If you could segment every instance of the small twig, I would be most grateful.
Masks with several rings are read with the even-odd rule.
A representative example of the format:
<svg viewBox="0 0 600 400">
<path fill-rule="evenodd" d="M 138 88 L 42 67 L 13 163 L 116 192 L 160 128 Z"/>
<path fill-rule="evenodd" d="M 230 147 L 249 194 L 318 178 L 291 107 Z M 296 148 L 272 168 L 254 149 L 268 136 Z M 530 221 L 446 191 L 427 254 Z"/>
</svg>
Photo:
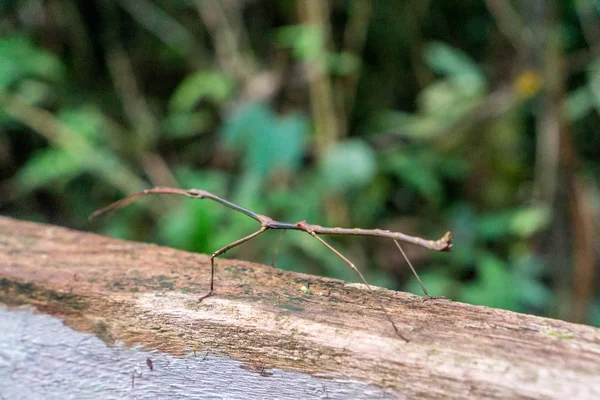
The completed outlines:
<svg viewBox="0 0 600 400">
<path fill-rule="evenodd" d="M 296 223 L 289 223 L 276 221 L 267 216 L 256 213 L 203 190 L 193 189 L 188 190 L 164 187 L 157 187 L 136 193 L 96 211 L 90 215 L 90 219 L 106 212 L 119 209 L 146 195 L 153 194 L 170 194 L 183 195 L 193 198 L 213 200 L 227 207 L 253 218 L 261 224 L 261 228 L 255 232 L 223 247 L 211 255 L 211 274 L 209 291 L 198 299 L 201 300 L 212 295 L 214 291 L 214 258 L 239 245 L 248 241 L 270 229 L 297 230 L 308 233 L 322 243 L 345 262 L 356 272 L 362 282 L 366 285 L 369 290 L 374 290 L 354 264 L 317 235 L 349 235 L 374 236 L 393 239 L 406 259 L 406 256 L 397 241 L 407 242 L 418 245 L 428 249 L 439 251 L 450 251 L 452 244 L 452 235 L 449 231 L 440 239 L 436 241 L 426 240 L 425 239 L 387 230 L 376 229 L 344 228 L 335 227 L 331 228 L 310 224 L 305 221 L 300 221 Z M 379 306 L 399 337 L 408 342 L 406 338 L 402 335 L 385 308 L 380 297 L 376 297 Z M 425 294 L 430 297 L 415 270 L 409 262 L 410 267 L 417 278 Z"/>
<path fill-rule="evenodd" d="M 326 66 L 328 41 L 326 36 L 329 31 L 329 4 L 320 0 L 307 0 L 297 2 L 298 12 L 302 25 L 311 26 L 315 29 L 320 29 L 319 33 L 323 35 L 321 44 L 317 50 L 318 54 L 305 62 L 308 75 L 308 84 L 311 112 L 314 119 L 317 156 L 322 157 L 335 145 L 341 135 L 335 103 L 332 83 Z"/>
<path fill-rule="evenodd" d="M 237 78 L 247 83 L 255 72 L 255 61 L 250 47 L 248 42 L 244 40 L 248 35 L 243 26 L 239 12 L 233 12 L 237 6 L 232 3 L 221 0 L 214 0 L 210 1 L 196 0 L 196 7 L 199 15 L 213 41 L 215 48 L 215 52 L 220 65 L 224 70 L 232 74 Z"/>
<path fill-rule="evenodd" d="M 497 26 L 500 31 L 508 40 L 511 44 L 521 55 L 525 55 L 527 51 L 532 45 L 532 31 L 523 23 L 522 19 L 518 13 L 513 7 L 510 1 L 506 0 L 484 0 L 489 12 L 494 17 Z"/>
<path fill-rule="evenodd" d="M 195 65 L 194 59 L 200 50 L 193 35 L 188 31 L 186 27 L 162 9 L 155 2 L 147 0 L 139 0 L 135 2 L 124 0 L 117 0 L 118 5 L 132 17 L 137 22 L 184 59 L 189 59 Z"/>
</svg>

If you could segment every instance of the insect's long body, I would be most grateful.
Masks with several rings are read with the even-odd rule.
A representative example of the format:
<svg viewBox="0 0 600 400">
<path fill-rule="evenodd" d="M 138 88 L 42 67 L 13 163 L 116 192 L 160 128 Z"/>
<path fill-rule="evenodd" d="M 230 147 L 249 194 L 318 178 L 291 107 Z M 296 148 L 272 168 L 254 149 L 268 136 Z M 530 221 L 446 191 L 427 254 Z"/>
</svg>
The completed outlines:
<svg viewBox="0 0 600 400">
<path fill-rule="evenodd" d="M 227 245 L 213 253 L 211 257 L 211 268 L 210 289 L 205 295 L 200 297 L 200 301 L 214 293 L 214 258 L 230 249 L 242 244 L 270 229 L 287 230 L 299 230 L 309 234 L 321 242 L 345 262 L 355 271 L 363 282 L 369 289 L 373 290 L 362 274 L 353 263 L 317 235 L 353 235 L 382 237 L 392 239 L 402 253 L 419 282 L 425 294 L 430 297 L 414 268 L 406 256 L 398 241 L 415 244 L 435 251 L 450 251 L 452 244 L 452 234 L 448 231 L 441 239 L 434 241 L 387 230 L 377 229 L 347 228 L 334 227 L 332 228 L 309 224 L 305 221 L 300 221 L 296 223 L 279 222 L 267 216 L 256 213 L 206 191 L 195 189 L 186 190 L 175 188 L 157 187 L 136 193 L 94 212 L 89 218 L 92 218 L 109 211 L 121 208 L 144 196 L 151 194 L 176 194 L 201 199 L 210 199 L 254 219 L 260 223 L 261 227 L 258 231 Z M 397 335 L 404 340 L 408 341 L 399 331 L 383 305 L 381 299 L 377 296 L 378 304 L 394 328 Z"/>
<path fill-rule="evenodd" d="M 408 235 L 398 232 L 393 232 L 388 230 L 376 229 L 348 228 L 339 228 L 341 227 L 328 228 L 317 225 L 310 225 L 314 233 L 328 235 L 346 235 L 369 236 L 374 236 L 392 239 L 414 244 L 430 249 L 440 251 L 450 251 L 452 244 L 451 237 L 451 233 L 448 231 L 444 237 L 436 241 L 428 240 Z"/>
</svg>

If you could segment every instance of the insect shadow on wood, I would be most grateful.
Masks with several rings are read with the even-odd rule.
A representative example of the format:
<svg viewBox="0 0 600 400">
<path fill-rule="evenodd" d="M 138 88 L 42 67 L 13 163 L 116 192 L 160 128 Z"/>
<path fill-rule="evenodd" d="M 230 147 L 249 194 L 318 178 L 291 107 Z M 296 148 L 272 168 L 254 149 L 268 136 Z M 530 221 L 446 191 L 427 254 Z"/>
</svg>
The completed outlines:
<svg viewBox="0 0 600 400">
<path fill-rule="evenodd" d="M 369 290 L 375 291 L 362 274 L 351 261 L 319 236 L 322 235 L 341 235 L 372 236 L 392 239 L 404 257 L 420 285 L 427 298 L 439 298 L 430 296 L 415 269 L 402 248 L 399 242 L 411 243 L 434 251 L 450 251 L 452 247 L 452 232 L 447 232 L 440 240 L 427 240 L 422 238 L 388 230 L 376 229 L 325 227 L 318 225 L 309 224 L 305 221 L 290 223 L 277 221 L 267 216 L 259 214 L 203 190 L 193 189 L 186 190 L 177 188 L 161 187 L 157 187 L 133 194 L 96 211 L 90 215 L 90 220 L 104 213 L 117 210 L 147 195 L 154 194 L 168 194 L 181 195 L 198 199 L 209 199 L 214 201 L 254 219 L 260 223 L 260 229 L 223 247 L 212 254 L 210 259 L 211 265 L 211 270 L 209 290 L 199 298 L 200 302 L 214 293 L 214 273 L 215 269 L 214 258 L 258 236 L 268 230 L 282 230 L 282 236 L 288 230 L 297 230 L 307 233 L 319 241 L 340 258 L 356 273 Z M 393 327 L 397 336 L 407 342 L 407 338 L 402 335 L 388 312 L 379 296 L 375 296 L 379 307 Z M 275 253 L 276 256 L 281 239 L 280 237 Z M 272 262 L 274 266 L 275 255 Z"/>
</svg>

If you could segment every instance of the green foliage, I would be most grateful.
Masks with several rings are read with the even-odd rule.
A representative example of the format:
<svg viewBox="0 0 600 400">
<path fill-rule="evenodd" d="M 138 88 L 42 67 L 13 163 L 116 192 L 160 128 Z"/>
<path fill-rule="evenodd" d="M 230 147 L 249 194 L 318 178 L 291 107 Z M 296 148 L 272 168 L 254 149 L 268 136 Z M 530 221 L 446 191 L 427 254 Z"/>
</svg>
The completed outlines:
<svg viewBox="0 0 600 400">
<path fill-rule="evenodd" d="M 274 171 L 281 169 L 289 171 L 294 171 L 299 167 L 302 156 L 305 150 L 308 134 L 308 122 L 306 117 L 299 113 L 281 117 L 276 115 L 269 106 L 261 102 L 244 104 L 234 113 L 224 126 L 222 135 L 225 147 L 243 151 L 245 168 L 249 173 L 264 178 Z"/>
<path fill-rule="evenodd" d="M 200 101 L 205 99 L 213 101 L 220 104 L 229 98 L 234 87 L 234 82 L 232 78 L 221 72 L 198 71 L 187 77 L 179 84 L 171 98 L 169 104 L 169 109 L 176 113 L 188 113 L 194 110 Z"/>
<path fill-rule="evenodd" d="M 513 278 L 509 272 L 506 262 L 494 256 L 488 254 L 484 254 L 476 258 L 477 274 L 477 279 L 466 284 L 461 292 L 460 300 L 468 303 L 485 305 L 512 310 L 518 310 L 518 297 L 519 295 L 513 282 Z"/>
<path fill-rule="evenodd" d="M 51 149 L 42 149 L 33 154 L 17 173 L 15 176 L 17 187 L 21 195 L 29 193 L 35 190 L 49 185 L 59 180 L 66 183 L 81 173 L 84 164 L 82 159 L 67 151 Z"/>
<path fill-rule="evenodd" d="M 52 83 L 57 83 L 63 80 L 65 71 L 59 59 L 55 54 L 44 50 L 34 45 L 28 38 L 18 35 L 0 38 L 0 86 L 7 87 L 17 84 L 25 84 L 30 79 L 43 80 Z"/>
<path fill-rule="evenodd" d="M 376 172 L 376 156 L 373 150 L 363 142 L 355 140 L 351 141 L 341 142 L 335 147 L 329 151 L 323 160 L 321 167 L 321 172 L 324 178 L 326 187 L 333 192 L 343 191 L 364 186 L 372 180 Z"/>
<path fill-rule="evenodd" d="M 288 26 L 278 29 L 276 36 L 276 44 L 283 48 L 291 48 L 295 57 L 301 60 L 306 61 L 313 60 L 320 55 L 324 47 L 324 35 L 322 30 L 319 26 L 311 25 L 297 25 L 295 26 Z"/>
</svg>

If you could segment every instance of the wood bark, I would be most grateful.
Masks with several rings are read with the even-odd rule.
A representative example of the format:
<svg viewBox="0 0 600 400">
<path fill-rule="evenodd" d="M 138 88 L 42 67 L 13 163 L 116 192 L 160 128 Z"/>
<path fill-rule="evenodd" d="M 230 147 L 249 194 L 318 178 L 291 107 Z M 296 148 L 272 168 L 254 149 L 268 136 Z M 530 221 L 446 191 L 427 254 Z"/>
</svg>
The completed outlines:
<svg viewBox="0 0 600 400">
<path fill-rule="evenodd" d="M 34 306 L 40 313 L 56 316 L 78 331 L 93 333 L 109 345 L 120 342 L 180 358 L 188 357 L 191 351 L 226 356 L 263 370 L 292 371 L 331 379 L 344 378 L 380 387 L 400 398 L 417 399 L 518 399 L 587 399 L 600 398 L 600 329 L 551 319 L 443 300 L 425 300 L 416 295 L 382 289 L 378 291 L 395 322 L 410 342 L 400 340 L 377 306 L 374 294 L 361 285 L 286 271 L 245 261 L 218 259 L 216 263 L 216 295 L 198 303 L 196 297 L 206 291 L 210 268 L 209 257 L 149 244 L 130 242 L 62 228 L 0 217 L 0 301 L 12 306 L 25 304 Z"/>
</svg>

